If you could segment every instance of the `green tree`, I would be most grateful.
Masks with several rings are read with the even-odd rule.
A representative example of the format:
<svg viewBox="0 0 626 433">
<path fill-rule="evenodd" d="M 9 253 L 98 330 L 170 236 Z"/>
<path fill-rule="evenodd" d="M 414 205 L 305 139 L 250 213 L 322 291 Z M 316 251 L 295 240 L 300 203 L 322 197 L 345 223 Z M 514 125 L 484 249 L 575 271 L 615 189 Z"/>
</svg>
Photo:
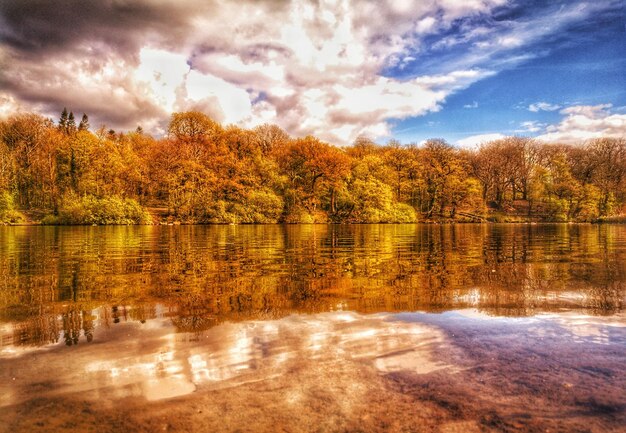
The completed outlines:
<svg viewBox="0 0 626 433">
<path fill-rule="evenodd" d="M 85 131 L 89 130 L 90 127 L 88 117 L 85 113 L 83 113 L 82 118 L 79 124 L 78 129 L 80 131 Z"/>
<path fill-rule="evenodd" d="M 66 107 L 65 106 L 61 114 L 58 124 L 58 128 L 61 132 L 66 133 L 67 133 L 68 129 L 68 112 Z"/>
<path fill-rule="evenodd" d="M 72 134 L 76 132 L 77 129 L 73 112 L 71 110 L 70 112 L 67 121 L 67 123 L 66 130 L 68 134 Z"/>
</svg>

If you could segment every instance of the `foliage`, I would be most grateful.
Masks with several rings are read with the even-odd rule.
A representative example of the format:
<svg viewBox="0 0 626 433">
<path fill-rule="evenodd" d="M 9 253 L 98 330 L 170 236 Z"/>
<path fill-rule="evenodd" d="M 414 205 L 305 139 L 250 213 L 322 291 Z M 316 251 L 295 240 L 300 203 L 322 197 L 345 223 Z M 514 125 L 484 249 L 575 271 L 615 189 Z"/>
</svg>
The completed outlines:
<svg viewBox="0 0 626 433">
<path fill-rule="evenodd" d="M 42 221 L 43 224 L 78 225 L 115 225 L 138 224 L 147 224 L 151 222 L 151 216 L 135 200 L 113 196 L 103 198 L 99 198 L 92 196 L 67 196 L 63 202 L 60 208 L 57 216 L 47 216 Z"/>
<path fill-rule="evenodd" d="M 17 223 L 26 219 L 24 217 L 20 212 L 18 212 L 15 208 L 13 196 L 7 191 L 2 191 L 4 192 L 0 192 L 0 223 L 4 224 L 13 223 Z"/>
<path fill-rule="evenodd" d="M 0 122 L 0 191 L 6 191 L 12 201 L 10 213 L 18 209 L 48 213 L 47 223 L 109 224 L 147 221 L 141 210 L 145 206 L 161 208 L 165 220 L 186 223 L 387 223 L 446 220 L 473 221 L 484 219 L 510 221 L 592 221 L 620 214 L 626 203 L 626 141 L 622 138 L 601 138 L 577 145 L 544 144 L 529 138 L 509 137 L 486 143 L 475 151 L 460 150 L 440 139 L 427 140 L 424 144 L 402 144 L 393 140 L 382 146 L 360 136 L 353 145 L 343 149 L 314 137 L 292 138 L 276 125 L 262 125 L 250 130 L 222 125 L 199 111 L 172 114 L 167 137 L 156 139 L 139 128 L 126 134 L 103 127 L 92 133 L 86 113 L 77 127 L 73 112 L 64 108 L 57 124 L 36 114 L 18 114 Z"/>
<path fill-rule="evenodd" d="M 279 222 L 283 212 L 283 200 L 272 191 L 268 189 L 263 189 L 258 191 L 250 191 L 241 202 L 230 203 L 223 200 L 208 203 L 203 217 L 196 222 L 205 223 L 216 223 L 220 224 L 229 223 L 258 223 L 263 224 Z"/>
</svg>

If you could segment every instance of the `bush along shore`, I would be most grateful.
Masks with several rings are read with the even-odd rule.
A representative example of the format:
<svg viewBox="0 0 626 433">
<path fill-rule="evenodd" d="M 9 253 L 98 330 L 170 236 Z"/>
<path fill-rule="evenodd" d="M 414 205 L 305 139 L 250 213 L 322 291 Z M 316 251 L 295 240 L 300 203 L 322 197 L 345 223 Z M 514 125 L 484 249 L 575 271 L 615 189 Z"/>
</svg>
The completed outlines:
<svg viewBox="0 0 626 433">
<path fill-rule="evenodd" d="M 544 143 L 525 137 L 510 137 L 488 142 L 472 150 L 457 148 L 438 138 L 419 144 L 402 144 L 393 140 L 382 146 L 360 136 L 351 146 L 339 147 L 311 136 L 294 138 L 275 125 L 262 125 L 250 130 L 219 124 L 201 112 L 173 113 L 166 137 L 155 138 L 139 128 L 130 132 L 119 132 L 103 127 L 92 132 L 87 114 L 76 126 L 73 113 L 64 110 L 57 122 L 32 113 L 16 114 L 0 122 L 0 224 L 36 223 L 69 225 L 150 224 L 357 223 L 474 222 L 624 222 L 626 195 L 626 140 L 622 138 L 600 138 L 574 144 Z"/>
</svg>

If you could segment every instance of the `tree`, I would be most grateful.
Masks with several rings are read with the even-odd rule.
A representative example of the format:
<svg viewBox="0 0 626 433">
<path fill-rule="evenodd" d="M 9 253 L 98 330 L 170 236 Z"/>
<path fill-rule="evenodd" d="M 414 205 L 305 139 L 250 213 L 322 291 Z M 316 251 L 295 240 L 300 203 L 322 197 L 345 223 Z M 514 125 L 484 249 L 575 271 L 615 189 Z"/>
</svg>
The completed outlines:
<svg viewBox="0 0 626 433">
<path fill-rule="evenodd" d="M 180 145 L 183 151 L 187 153 L 189 157 L 197 161 L 206 156 L 209 146 L 217 142 L 222 132 L 221 126 L 216 122 L 203 113 L 195 111 L 174 113 L 171 118 L 168 130 L 169 137 Z"/>
<path fill-rule="evenodd" d="M 68 112 L 66 107 L 65 106 L 61 114 L 58 124 L 58 128 L 61 132 L 66 133 L 67 133 L 67 129 L 68 125 L 67 126 L 68 118 Z"/>
<path fill-rule="evenodd" d="M 477 152 L 460 150 L 439 139 L 429 140 L 422 145 L 393 142 L 381 146 L 362 136 L 349 148 L 340 148 L 310 136 L 293 140 L 278 126 L 265 124 L 250 130 L 235 126 L 223 127 L 201 112 L 173 113 L 166 138 L 156 139 L 139 128 L 133 132 L 116 132 L 103 126 L 93 133 L 89 129 L 89 119 L 84 113 L 77 128 L 73 113 L 64 108 L 57 124 L 36 114 L 18 114 L 0 122 L 0 194 L 15 201 L 15 208 L 53 212 L 57 217 L 77 203 L 83 208 L 91 201 L 106 205 L 111 197 L 136 200 L 143 205 L 166 208 L 169 216 L 185 222 L 223 223 L 288 222 L 408 222 L 416 220 L 416 211 L 429 218 L 471 218 L 488 210 L 487 203 L 491 204 L 492 218 L 498 219 L 501 213 L 540 220 L 572 220 L 589 221 L 623 212 L 626 199 L 626 140 L 622 138 L 600 138 L 576 145 L 541 144 L 525 137 L 509 137 L 484 144 Z"/>
<path fill-rule="evenodd" d="M 12 165 L 11 183 L 10 188 L 17 193 L 19 205 L 27 207 L 45 205 L 45 198 L 42 194 L 42 176 L 38 171 L 39 163 L 46 153 L 45 149 L 53 129 L 53 123 L 44 117 L 34 114 L 20 114 L 11 117 L 0 125 L 0 138 L 4 143 L 11 155 Z"/>
<path fill-rule="evenodd" d="M 263 124 L 254 128 L 253 131 L 257 136 L 258 142 L 262 152 L 265 156 L 271 153 L 277 148 L 286 144 L 290 137 L 286 132 L 276 125 L 268 124 Z"/>
<path fill-rule="evenodd" d="M 588 151 L 591 155 L 591 159 L 593 163 L 592 177 L 593 183 L 602 191 L 602 200 L 600 204 L 600 210 L 602 215 L 610 215 L 615 209 L 618 202 L 622 202 L 624 199 L 626 183 L 626 139 L 620 138 L 600 138 L 591 141 L 587 147 Z"/>
<path fill-rule="evenodd" d="M 464 196 L 466 184 L 464 182 L 467 177 L 465 169 L 454 148 L 443 139 L 432 139 L 426 141 L 420 154 L 424 183 L 428 198 L 426 214 L 429 218 L 436 213 L 442 216 L 447 205 L 451 206 L 450 213 L 453 217 L 457 207 Z"/>
<path fill-rule="evenodd" d="M 83 113 L 82 118 L 79 124 L 78 129 L 80 131 L 85 131 L 89 130 L 90 126 L 89 124 L 88 117 L 85 113 Z"/>
<path fill-rule="evenodd" d="M 328 207 L 331 214 L 336 213 L 336 200 L 338 187 L 349 173 L 350 169 L 350 159 L 344 152 L 337 148 L 321 141 L 314 137 L 309 136 L 300 139 L 292 140 L 279 158 L 279 163 L 282 170 L 288 178 L 291 185 L 294 189 L 295 196 L 292 197 L 291 204 L 296 206 L 301 205 L 310 213 L 315 213 L 321 208 L 324 194 L 328 195 Z"/>
<path fill-rule="evenodd" d="M 398 201 L 403 201 L 407 198 L 405 194 L 408 189 L 408 171 L 411 164 L 411 156 L 407 148 L 403 146 L 396 140 L 392 140 L 385 146 L 384 155 L 385 165 L 390 168 L 390 176 L 387 180 L 393 188 L 395 195 L 395 199 Z"/>
<path fill-rule="evenodd" d="M 525 167 L 524 156 L 525 142 L 517 137 L 509 137 L 493 141 L 482 145 L 471 161 L 473 175 L 480 180 L 483 186 L 483 196 L 485 200 L 491 201 L 496 208 L 502 209 L 505 204 L 513 201 L 516 197 L 517 185 L 522 184 L 522 190 L 527 183 L 528 175 L 523 171 L 530 172 Z"/>
<path fill-rule="evenodd" d="M 67 121 L 67 125 L 66 130 L 68 134 L 72 134 L 76 132 L 77 127 L 76 126 L 74 115 L 72 111 L 70 111 Z"/>
<path fill-rule="evenodd" d="M 346 150 L 347 154 L 354 158 L 362 159 L 368 155 L 373 154 L 379 153 L 381 148 L 375 143 L 370 139 L 364 136 L 359 136 L 355 141 L 351 147 Z"/>
</svg>

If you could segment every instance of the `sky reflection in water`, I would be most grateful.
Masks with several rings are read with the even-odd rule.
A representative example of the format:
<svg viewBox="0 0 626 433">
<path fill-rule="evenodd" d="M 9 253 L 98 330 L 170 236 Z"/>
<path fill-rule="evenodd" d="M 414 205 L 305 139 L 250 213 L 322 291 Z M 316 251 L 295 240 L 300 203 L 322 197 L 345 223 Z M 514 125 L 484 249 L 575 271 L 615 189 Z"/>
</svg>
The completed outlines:
<svg viewBox="0 0 626 433">
<path fill-rule="evenodd" d="M 32 412 L 38 401 L 59 401 L 108 402 L 108 406 L 130 401 L 168 401 L 174 409 L 187 410 L 171 402 L 231 396 L 245 391 L 245 399 L 227 403 L 244 410 L 253 391 L 282 406 L 273 410 L 322 415 L 324 409 L 312 410 L 324 402 L 339 412 L 325 417 L 340 426 L 361 410 L 375 416 L 372 398 L 388 399 L 401 409 L 410 397 L 445 413 L 432 422 L 464 422 L 463 429 L 490 429 L 496 418 L 530 429 L 537 418 L 556 428 L 575 428 L 578 422 L 600 432 L 622 422 L 625 404 L 626 317 L 623 312 L 626 282 L 626 227 L 558 226 L 403 226 L 27 228 L 0 229 L 0 339 L 0 408 L 7 409 L 0 419 L 20 432 L 19 410 Z M 217 405 L 211 419 L 230 419 Z M 542 408 L 539 413 L 525 414 L 530 404 Z M 579 414 L 557 422 L 563 411 Z M 381 415 L 391 409 L 381 406 Z"/>
<path fill-rule="evenodd" d="M 624 316 L 596 317 L 577 314 L 544 315 L 516 319 L 487 316 L 475 310 L 461 310 L 442 314 L 414 313 L 361 315 L 351 312 L 322 313 L 313 315 L 294 315 L 278 320 L 225 323 L 199 333 L 178 333 L 168 318 L 157 318 L 146 323 L 126 322 L 103 330 L 101 344 L 83 345 L 70 355 L 62 345 L 53 345 L 46 348 L 26 348 L 4 347 L 0 353 L 4 374 L 11 372 L 2 383 L 11 385 L 14 392 L 4 392 L 0 402 L 5 407 L 28 397 L 29 386 L 47 376 L 56 383 L 51 393 L 80 392 L 97 398 L 104 389 L 108 397 L 117 399 L 130 396 L 143 396 L 150 400 L 168 398 L 191 393 L 198 388 L 232 387 L 275 378 L 285 371 L 314 363 L 316 369 L 324 369 L 340 363 L 362 364 L 372 366 L 381 373 L 403 372 L 426 374 L 443 369 L 451 375 L 471 366 L 453 362 L 463 354 L 457 340 L 459 335 L 470 330 L 483 329 L 487 338 L 508 339 L 511 347 L 516 346 L 521 338 L 532 341 L 527 350 L 542 340 L 565 340 L 572 346 L 624 344 L 626 340 L 626 321 Z M 26 391 L 20 396 L 21 387 Z"/>
</svg>

